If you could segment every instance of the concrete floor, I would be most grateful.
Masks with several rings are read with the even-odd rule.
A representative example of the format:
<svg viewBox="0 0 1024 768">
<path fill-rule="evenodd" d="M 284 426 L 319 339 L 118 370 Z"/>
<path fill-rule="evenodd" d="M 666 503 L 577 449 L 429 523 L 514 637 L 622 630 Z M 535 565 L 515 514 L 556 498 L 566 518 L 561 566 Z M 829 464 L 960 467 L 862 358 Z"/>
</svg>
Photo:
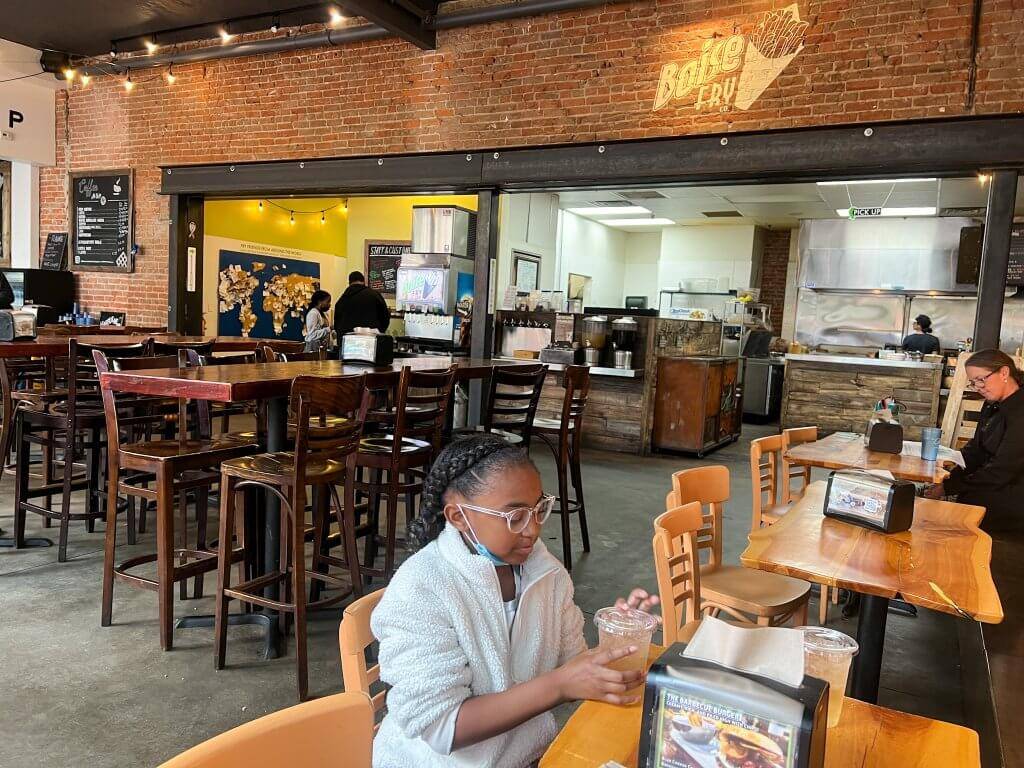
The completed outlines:
<svg viewBox="0 0 1024 768">
<path fill-rule="evenodd" d="M 0 768 L 87 766 L 94 768 L 151 766 L 215 734 L 296 702 L 293 655 L 270 661 L 261 660 L 258 628 L 231 628 L 227 670 L 213 671 L 212 629 L 176 630 L 174 651 L 161 653 L 158 642 L 155 594 L 119 584 L 115 587 L 113 627 L 100 627 L 102 525 L 91 535 L 80 522 L 72 527 L 68 563 L 57 564 L 55 549 L 20 550 L 0 549 L 0 665 L 5 677 L 0 699 Z M 656 588 L 650 549 L 651 520 L 662 511 L 671 472 L 698 462 L 680 457 L 639 458 L 604 452 L 587 453 L 584 474 L 593 552 L 581 556 L 575 524 L 577 564 L 573 572 L 578 602 L 588 616 L 587 637 L 594 643 L 593 612 L 634 587 Z M 955 625 L 949 616 L 924 611 L 915 619 L 889 614 L 880 704 L 956 723 L 963 720 Z M 745 425 L 743 440 L 702 460 L 727 465 L 732 473 L 732 501 L 725 510 L 725 560 L 735 562 L 746 543 L 751 501 L 748 441 L 774 428 Z M 342 690 L 337 643 L 339 610 L 315 614 L 310 623 L 310 687 L 314 696 Z M 13 487 L 9 472 L 0 485 L 0 525 L 11 534 Z M 211 598 L 177 603 L 177 616 L 213 612 Z M 551 461 L 540 444 L 534 452 L 549 488 L 555 487 Z M 153 525 L 134 548 L 120 547 L 119 557 L 153 548 Z M 561 554 L 558 521 L 549 522 L 548 547 Z M 854 636 L 856 621 L 844 621 L 834 608 L 831 624 Z M 44 535 L 41 518 L 31 516 L 28 535 Z M 564 719 L 573 709 L 565 706 L 558 714 Z"/>
</svg>

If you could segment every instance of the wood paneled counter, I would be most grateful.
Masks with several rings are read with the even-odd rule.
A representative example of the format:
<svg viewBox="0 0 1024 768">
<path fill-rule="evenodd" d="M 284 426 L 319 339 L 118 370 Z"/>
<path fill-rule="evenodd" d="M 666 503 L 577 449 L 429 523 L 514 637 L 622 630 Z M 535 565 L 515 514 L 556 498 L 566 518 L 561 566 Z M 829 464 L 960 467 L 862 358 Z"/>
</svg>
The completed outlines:
<svg viewBox="0 0 1024 768">
<path fill-rule="evenodd" d="M 921 427 L 935 425 L 937 420 L 942 367 L 939 363 L 883 360 L 845 355 L 808 355 L 787 355 L 781 419 L 782 428 L 816 425 L 822 435 L 837 431 L 864 432 L 876 401 L 886 396 L 893 396 L 907 407 L 907 412 L 899 416 L 907 440 L 920 440 Z"/>
</svg>

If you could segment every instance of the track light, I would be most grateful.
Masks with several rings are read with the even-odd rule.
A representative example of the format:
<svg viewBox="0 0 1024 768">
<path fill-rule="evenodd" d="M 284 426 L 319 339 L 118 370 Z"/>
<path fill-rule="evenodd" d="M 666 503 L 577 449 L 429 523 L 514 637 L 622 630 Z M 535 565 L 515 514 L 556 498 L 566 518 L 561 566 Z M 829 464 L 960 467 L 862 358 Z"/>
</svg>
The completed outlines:
<svg viewBox="0 0 1024 768">
<path fill-rule="evenodd" d="M 272 23 L 269 30 L 273 33 L 277 33 L 279 29 L 280 25 L 280 17 L 275 14 Z"/>
<path fill-rule="evenodd" d="M 148 53 L 152 54 L 156 52 L 158 48 L 158 46 L 154 41 L 150 40 L 145 40 L 144 43 Z"/>
<path fill-rule="evenodd" d="M 234 35 L 229 31 L 228 25 L 229 24 L 225 23 L 220 30 L 219 34 L 223 43 L 228 43 L 233 39 Z"/>
<path fill-rule="evenodd" d="M 70 67 L 66 67 L 62 69 L 62 73 L 66 81 L 70 82 L 74 80 L 76 75 L 76 70 Z"/>
<path fill-rule="evenodd" d="M 87 74 L 82 74 L 80 81 L 83 87 L 88 85 L 91 80 L 91 76 Z"/>
<path fill-rule="evenodd" d="M 112 43 L 111 44 L 110 57 L 112 61 L 117 59 L 117 49 L 116 44 Z"/>
<path fill-rule="evenodd" d="M 332 26 L 336 26 L 341 23 L 344 19 L 344 17 L 337 8 L 331 7 L 329 13 L 330 19 L 330 23 Z"/>
<path fill-rule="evenodd" d="M 983 185 L 987 183 L 990 179 L 990 175 L 985 173 L 978 173 L 978 179 L 979 183 Z"/>
</svg>

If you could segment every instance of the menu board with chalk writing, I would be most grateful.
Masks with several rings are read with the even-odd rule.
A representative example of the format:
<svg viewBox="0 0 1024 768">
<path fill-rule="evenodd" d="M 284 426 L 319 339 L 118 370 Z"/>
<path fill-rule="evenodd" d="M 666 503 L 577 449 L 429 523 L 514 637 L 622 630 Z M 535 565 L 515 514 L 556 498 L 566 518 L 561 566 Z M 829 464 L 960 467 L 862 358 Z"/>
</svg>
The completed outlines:
<svg viewBox="0 0 1024 768">
<path fill-rule="evenodd" d="M 411 252 L 411 241 L 385 240 L 365 240 L 365 266 L 367 285 L 376 290 L 386 297 L 395 297 L 397 285 L 397 272 L 403 254 Z"/>
<path fill-rule="evenodd" d="M 134 267 L 132 245 L 132 174 L 130 170 L 74 173 L 71 177 L 71 268 L 77 270 L 132 272 Z"/>
</svg>

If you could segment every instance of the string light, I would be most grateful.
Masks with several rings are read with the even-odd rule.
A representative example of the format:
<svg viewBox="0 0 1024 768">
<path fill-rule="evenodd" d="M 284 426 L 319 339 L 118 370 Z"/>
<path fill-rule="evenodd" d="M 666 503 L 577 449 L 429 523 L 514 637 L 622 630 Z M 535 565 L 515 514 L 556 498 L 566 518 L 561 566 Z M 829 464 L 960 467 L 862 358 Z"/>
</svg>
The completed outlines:
<svg viewBox="0 0 1024 768">
<path fill-rule="evenodd" d="M 265 204 L 281 210 L 283 212 L 287 212 L 289 217 L 289 222 L 292 226 L 296 224 L 296 216 L 311 216 L 319 214 L 321 225 L 326 225 L 327 221 L 326 214 L 330 211 L 336 209 L 341 209 L 343 216 L 347 208 L 347 201 L 341 201 L 327 207 L 313 210 L 295 210 L 282 205 L 271 199 L 257 199 L 257 209 L 261 214 L 265 209 Z"/>
<path fill-rule="evenodd" d="M 986 184 L 989 180 L 990 176 L 985 173 L 978 173 L 978 180 L 982 185 Z"/>
<path fill-rule="evenodd" d="M 325 215 L 326 211 L 321 211 L 321 218 L 320 222 L 323 226 L 326 222 L 326 218 Z"/>
<path fill-rule="evenodd" d="M 91 80 L 91 76 L 87 74 L 83 74 L 80 79 L 81 84 L 83 87 L 88 85 Z"/>
<path fill-rule="evenodd" d="M 152 40 L 144 40 L 144 44 L 149 54 L 152 54 L 156 52 L 159 46 Z"/>
<path fill-rule="evenodd" d="M 228 43 L 233 39 L 234 35 L 229 31 L 228 25 L 226 22 L 219 32 L 220 36 L 223 43 Z"/>
<path fill-rule="evenodd" d="M 330 23 L 332 26 L 336 26 L 342 22 L 344 18 L 337 8 L 332 7 L 329 12 L 330 18 Z"/>
<path fill-rule="evenodd" d="M 280 23 L 279 16 L 275 14 L 272 23 L 269 30 L 273 33 L 277 33 L 280 27 Z"/>
<path fill-rule="evenodd" d="M 76 74 L 76 69 L 69 67 L 65 67 L 62 71 L 65 80 L 69 82 L 74 81 Z"/>
<path fill-rule="evenodd" d="M 262 212 L 263 212 L 264 208 L 263 202 L 261 199 L 258 204 L 259 211 Z"/>
<path fill-rule="evenodd" d="M 132 82 L 130 73 L 128 73 L 124 82 L 124 87 L 126 91 L 130 92 L 134 87 L 134 83 Z"/>
<path fill-rule="evenodd" d="M 165 78 L 168 84 L 173 85 L 176 80 L 176 76 L 173 73 L 172 69 L 173 65 L 169 65 Z"/>
<path fill-rule="evenodd" d="M 290 211 L 290 221 L 291 225 L 295 225 L 295 222 L 294 211 Z"/>
<path fill-rule="evenodd" d="M 111 44 L 110 57 L 112 61 L 117 60 L 117 49 L 116 44 L 112 43 Z"/>
</svg>

